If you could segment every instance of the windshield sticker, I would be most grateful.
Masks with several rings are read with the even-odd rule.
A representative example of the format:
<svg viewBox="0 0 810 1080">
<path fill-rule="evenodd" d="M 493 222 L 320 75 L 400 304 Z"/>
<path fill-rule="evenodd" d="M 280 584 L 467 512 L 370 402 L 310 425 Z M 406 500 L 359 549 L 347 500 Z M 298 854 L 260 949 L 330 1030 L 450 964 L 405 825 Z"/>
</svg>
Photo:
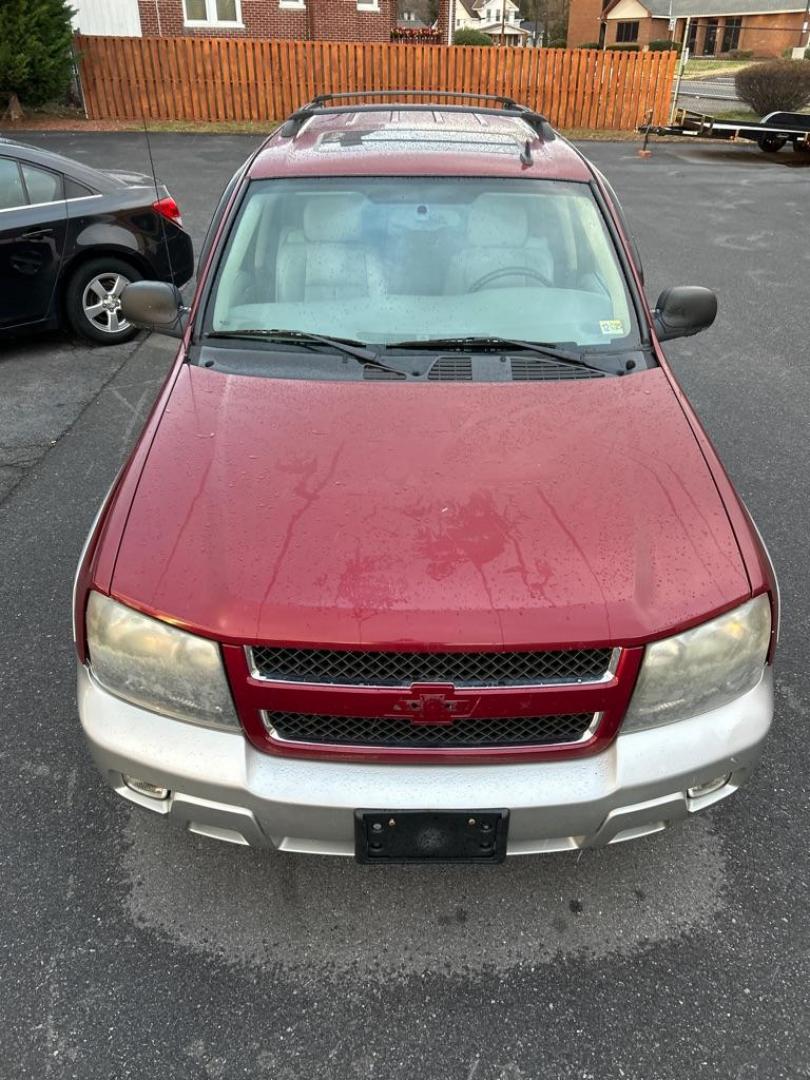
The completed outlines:
<svg viewBox="0 0 810 1080">
<path fill-rule="evenodd" d="M 601 331 L 603 335 L 624 335 L 625 331 L 621 320 L 601 320 L 600 325 Z"/>
</svg>

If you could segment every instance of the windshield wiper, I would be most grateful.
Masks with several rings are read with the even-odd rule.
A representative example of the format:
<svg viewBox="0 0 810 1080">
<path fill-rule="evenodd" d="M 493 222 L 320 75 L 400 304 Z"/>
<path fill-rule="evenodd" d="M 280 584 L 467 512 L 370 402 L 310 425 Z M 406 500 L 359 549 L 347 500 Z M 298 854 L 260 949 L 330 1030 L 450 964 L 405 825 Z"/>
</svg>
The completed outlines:
<svg viewBox="0 0 810 1080">
<path fill-rule="evenodd" d="M 254 328 L 231 330 L 214 330 L 206 333 L 204 338 L 225 339 L 269 340 L 282 343 L 287 342 L 311 346 L 319 344 L 355 359 L 362 363 L 400 375 L 406 375 L 407 372 L 380 360 L 378 353 L 359 342 L 351 339 L 335 338 L 298 330 Z"/>
<path fill-rule="evenodd" d="M 605 374 L 617 374 L 625 369 L 606 368 L 586 361 L 583 352 L 572 352 L 547 343 L 493 336 L 462 336 L 442 338 L 402 341 L 387 344 L 386 348 L 430 349 L 460 349 L 480 351 L 489 351 L 502 353 L 507 350 L 518 350 L 531 352 L 544 357 L 573 365 L 590 369 Z"/>
</svg>

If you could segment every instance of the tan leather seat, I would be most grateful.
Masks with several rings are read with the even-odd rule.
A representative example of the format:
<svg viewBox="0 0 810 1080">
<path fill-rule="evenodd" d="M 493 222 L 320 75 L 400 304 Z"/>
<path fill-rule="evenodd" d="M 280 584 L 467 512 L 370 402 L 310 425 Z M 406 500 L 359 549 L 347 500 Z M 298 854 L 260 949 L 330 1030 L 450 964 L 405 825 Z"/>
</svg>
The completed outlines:
<svg viewBox="0 0 810 1080">
<path fill-rule="evenodd" d="M 385 292 L 384 279 L 380 263 L 372 248 L 362 240 L 362 214 L 367 201 L 363 196 L 348 194 L 313 195 L 303 210 L 303 230 L 290 230 L 281 238 L 276 263 L 276 300 L 281 301 L 314 301 L 350 299 L 381 295 Z"/>
<path fill-rule="evenodd" d="M 528 213 L 522 197 L 490 193 L 479 196 L 471 206 L 467 226 L 466 248 L 461 252 L 449 271 L 448 293 L 468 293 L 471 287 L 489 274 L 502 270 L 515 269 L 515 274 L 504 274 L 491 284 L 493 288 L 517 287 L 541 285 L 536 278 L 520 273 L 522 267 L 536 272 L 553 281 L 554 265 L 549 245 L 543 238 L 530 236 Z"/>
</svg>

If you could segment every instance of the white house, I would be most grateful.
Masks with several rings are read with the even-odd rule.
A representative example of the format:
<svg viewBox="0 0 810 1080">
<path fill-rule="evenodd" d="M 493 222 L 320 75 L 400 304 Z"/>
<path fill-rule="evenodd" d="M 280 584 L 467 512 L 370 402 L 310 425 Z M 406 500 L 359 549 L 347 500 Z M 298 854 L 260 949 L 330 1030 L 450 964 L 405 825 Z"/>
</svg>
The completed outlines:
<svg viewBox="0 0 810 1080">
<path fill-rule="evenodd" d="M 454 0 L 454 30 L 475 29 L 486 33 L 500 44 L 503 37 L 507 45 L 524 45 L 531 34 L 521 26 L 521 16 L 518 5 L 514 0 Z"/>
</svg>

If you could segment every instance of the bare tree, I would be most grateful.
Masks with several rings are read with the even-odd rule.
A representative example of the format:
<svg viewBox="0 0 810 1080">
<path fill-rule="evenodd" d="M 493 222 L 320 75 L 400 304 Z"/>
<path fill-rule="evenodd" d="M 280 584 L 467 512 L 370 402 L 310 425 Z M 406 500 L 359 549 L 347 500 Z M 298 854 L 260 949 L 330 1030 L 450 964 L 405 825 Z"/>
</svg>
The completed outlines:
<svg viewBox="0 0 810 1080">
<path fill-rule="evenodd" d="M 536 39 L 539 32 L 543 31 L 545 43 L 565 41 L 567 29 L 569 0 L 520 0 L 520 7 L 523 18 L 532 24 L 532 32 Z"/>
</svg>

